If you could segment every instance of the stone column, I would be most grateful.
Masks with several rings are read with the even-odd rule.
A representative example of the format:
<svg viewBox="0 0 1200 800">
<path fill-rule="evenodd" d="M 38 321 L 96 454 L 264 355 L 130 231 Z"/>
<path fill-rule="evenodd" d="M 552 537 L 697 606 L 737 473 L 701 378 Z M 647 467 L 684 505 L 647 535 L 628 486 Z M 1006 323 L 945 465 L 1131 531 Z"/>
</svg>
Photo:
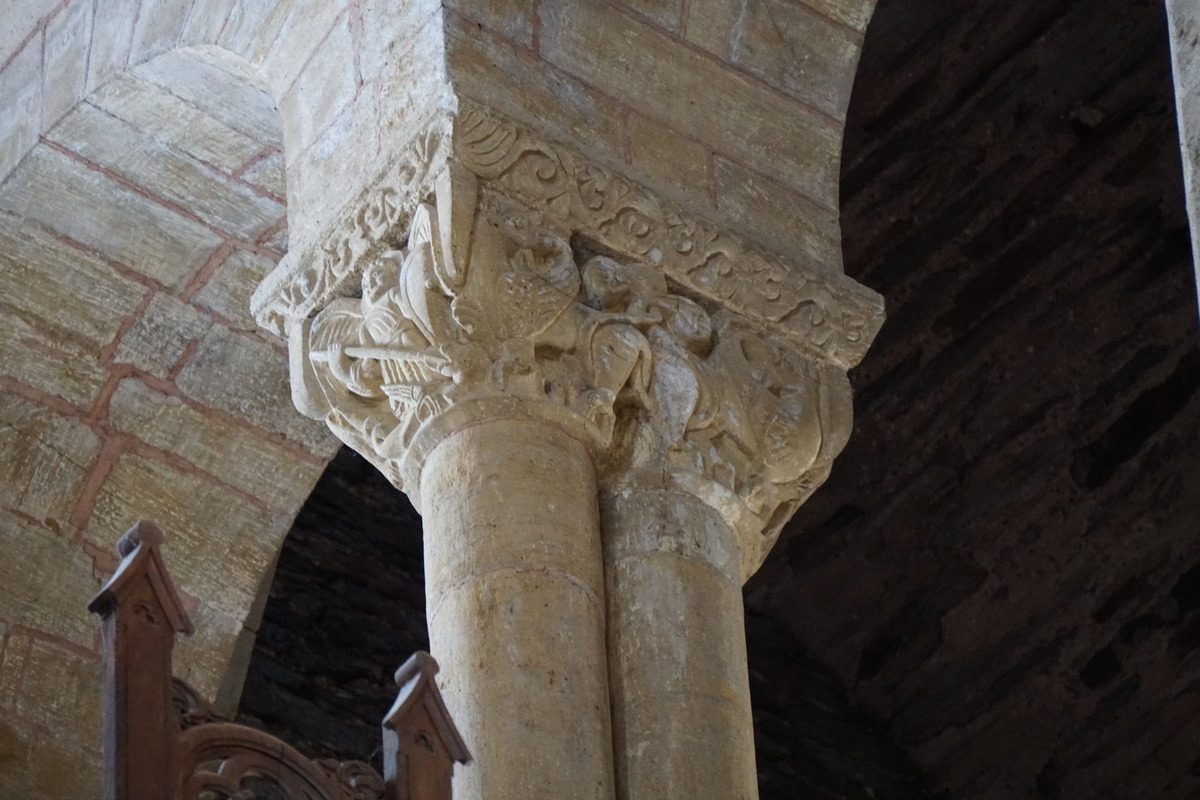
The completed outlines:
<svg viewBox="0 0 1200 800">
<path fill-rule="evenodd" d="M 861 357 L 883 318 L 878 297 L 843 276 L 818 274 L 765 253 L 728 232 L 695 218 L 574 151 L 459 97 L 452 114 L 436 119 L 390 162 L 338 225 L 286 259 L 254 295 L 259 323 L 289 338 L 294 402 L 376 465 L 425 515 L 430 633 L 450 709 L 477 761 L 455 780 L 456 797 L 492 800 L 552 798 L 753 798 L 756 791 L 739 585 L 759 566 L 784 520 L 824 477 L 849 428 L 847 368 Z"/>
</svg>

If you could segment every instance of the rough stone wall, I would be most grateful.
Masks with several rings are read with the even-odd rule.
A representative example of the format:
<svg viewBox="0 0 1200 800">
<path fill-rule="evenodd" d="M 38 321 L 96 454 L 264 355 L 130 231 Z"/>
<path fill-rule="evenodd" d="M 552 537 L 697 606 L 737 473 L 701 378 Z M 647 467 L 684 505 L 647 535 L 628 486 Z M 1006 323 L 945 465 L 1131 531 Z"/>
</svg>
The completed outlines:
<svg viewBox="0 0 1200 800">
<path fill-rule="evenodd" d="M 206 50 L 174 51 L 106 83 L 42 136 L 0 186 L 0 545 L 0 797 L 89 799 L 98 796 L 99 681 L 98 624 L 84 607 L 114 565 L 113 542 L 137 518 L 153 519 L 167 531 L 166 554 L 199 633 L 177 647 L 177 672 L 208 696 L 235 704 L 253 635 L 255 602 L 291 519 L 332 453 L 328 434 L 290 409 L 283 343 L 256 333 L 247 297 L 287 246 L 279 123 L 267 94 L 249 87 L 239 64 Z"/>
</svg>

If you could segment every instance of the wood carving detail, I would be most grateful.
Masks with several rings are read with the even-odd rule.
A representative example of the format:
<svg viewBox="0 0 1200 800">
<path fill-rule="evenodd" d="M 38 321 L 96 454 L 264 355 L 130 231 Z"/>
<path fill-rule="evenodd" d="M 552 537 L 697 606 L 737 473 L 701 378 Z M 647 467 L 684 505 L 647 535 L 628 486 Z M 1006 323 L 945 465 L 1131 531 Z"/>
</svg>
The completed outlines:
<svg viewBox="0 0 1200 800">
<path fill-rule="evenodd" d="M 428 654 L 417 654 L 400 670 L 406 677 L 417 663 L 421 681 L 405 679 L 397 705 L 384 721 L 386 779 L 365 762 L 313 761 L 269 734 L 225 720 L 187 684 L 170 676 L 171 656 L 175 634 L 192 632 L 159 552 L 163 536 L 153 525 L 143 522 L 133 527 L 117 544 L 124 561 L 88 609 L 102 616 L 105 671 L 104 696 L 105 800 L 386 800 L 451 800 L 452 765 L 470 760 L 432 678 L 438 667 Z M 428 736 L 433 729 L 452 742 L 431 759 L 404 760 L 405 744 L 416 736 Z M 419 717 L 396 711 L 415 707 L 434 710 Z"/>
</svg>

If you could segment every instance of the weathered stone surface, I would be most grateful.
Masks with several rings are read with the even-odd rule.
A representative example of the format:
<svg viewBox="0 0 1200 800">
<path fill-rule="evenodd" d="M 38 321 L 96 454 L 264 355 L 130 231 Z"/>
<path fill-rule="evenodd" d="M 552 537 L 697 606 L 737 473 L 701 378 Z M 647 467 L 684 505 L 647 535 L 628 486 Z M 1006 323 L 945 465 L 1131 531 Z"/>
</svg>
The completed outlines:
<svg viewBox="0 0 1200 800">
<path fill-rule="evenodd" d="M 236 171 L 262 149 L 263 145 L 257 140 L 232 128 L 160 87 L 129 74 L 125 74 L 106 84 L 89 97 L 88 101 L 141 130 L 150 131 L 174 148 L 228 173 Z"/>
<path fill-rule="evenodd" d="M 0 72 L 0 95 L 7 110 L 0 118 L 0 182 L 8 175 L 36 142 L 39 131 L 41 96 L 41 66 L 40 49 L 34 41 L 22 49 Z"/>
<path fill-rule="evenodd" d="M 838 215 L 779 184 L 767 175 L 753 172 L 720 156 L 713 156 L 713 170 L 714 194 L 718 208 L 733 218 L 741 221 L 747 236 L 816 269 L 842 264 L 841 230 Z"/>
<path fill-rule="evenodd" d="M 186 208 L 206 223 L 248 241 L 253 241 L 283 214 L 283 205 L 255 192 L 244 184 L 225 177 L 199 162 L 183 158 L 148 132 L 140 130 L 87 102 L 78 106 L 47 134 L 47 138 L 60 144 L 90 161 L 108 168 L 154 195 Z"/>
<path fill-rule="evenodd" d="M 343 10 L 338 3 L 331 3 L 326 0 L 294 0 L 294 12 L 288 15 L 262 63 L 262 69 L 275 96 L 283 96 L 293 83 L 309 57 L 331 29 Z M 368 7 L 377 3 L 373 0 Z"/>
<path fill-rule="evenodd" d="M 623 97 L 634 109 L 711 144 L 718 150 L 740 158 L 759 171 L 781 176 L 787 183 L 830 209 L 837 206 L 837 166 L 840 149 L 840 127 L 828 117 L 810 112 L 660 33 L 602 4 L 578 4 L 557 0 L 550 0 L 541 7 L 541 39 L 544 56 L 558 67 L 585 78 L 603 91 Z"/>
<path fill-rule="evenodd" d="M 275 266 L 275 261 L 245 250 L 237 249 L 221 264 L 203 287 L 192 298 L 193 303 L 208 309 L 230 321 L 235 328 L 246 330 L 256 330 L 257 326 L 250 312 L 250 297 L 264 278 Z"/>
<path fill-rule="evenodd" d="M 651 184 L 668 186 L 674 189 L 673 198 L 693 206 L 702 208 L 713 203 L 712 155 L 707 147 L 694 139 L 686 137 L 640 114 L 630 112 L 627 118 L 625 135 L 628 146 L 627 158 L 633 170 L 648 177 Z"/>
<path fill-rule="evenodd" d="M 65 524 L 71 513 L 77 493 L 100 446 L 99 438 L 82 421 L 62 416 L 33 402 L 7 392 L 0 395 L 0 447 L 4 450 L 0 463 L 0 501 L 6 507 L 54 525 Z"/>
<path fill-rule="evenodd" d="M 109 404 L 109 420 L 117 429 L 134 436 L 156 448 L 178 455 L 203 470 L 279 509 L 295 509 L 300 505 L 319 476 L 322 467 L 302 459 L 260 434 L 189 407 L 180 400 L 163 395 L 135 379 L 127 379 L 120 383 Z"/>
<path fill-rule="evenodd" d="M 87 533 L 89 541 L 108 549 L 137 518 L 153 519 L 162 529 L 173 531 L 167 551 L 173 563 L 179 563 L 180 574 L 192 576 L 180 585 L 186 592 L 230 613 L 245 612 L 257 586 L 257 576 L 269 565 L 286 526 L 269 512 L 248 502 L 232 499 L 228 491 L 204 476 L 183 472 L 167 464 L 128 454 L 121 457 L 101 491 Z"/>
<path fill-rule="evenodd" d="M 156 293 L 148 306 L 131 328 L 122 337 L 115 356 L 116 362 L 131 364 L 158 377 L 166 377 L 183 355 L 189 344 L 203 336 L 212 323 L 203 313 L 171 296 Z"/>
<path fill-rule="evenodd" d="M 481 3 L 476 0 L 447 0 L 446 5 L 496 33 L 508 41 L 528 48 L 533 45 L 533 37 L 535 10 L 535 0 L 503 0 Z"/>
<path fill-rule="evenodd" d="M 782 90 L 840 120 L 845 118 L 861 44 L 861 34 L 850 31 L 815 12 L 803 3 L 792 0 L 746 0 L 730 35 L 729 60 Z"/>
<path fill-rule="evenodd" d="M 42 104 L 42 119 L 45 124 L 51 124 L 62 116 L 84 96 L 87 79 L 87 64 L 92 32 L 93 5 L 85 0 L 74 0 L 58 13 L 48 22 L 45 34 L 44 71 L 44 82 Z"/>
<path fill-rule="evenodd" d="M 621 4 L 667 29 L 673 31 L 678 29 L 684 12 L 685 0 L 620 0 Z"/>
<path fill-rule="evenodd" d="M 234 414 L 265 430 L 282 434 L 319 454 L 332 454 L 336 447 L 335 441 L 323 426 L 304 418 L 293 407 L 290 396 L 287 360 L 283 354 L 263 343 L 232 331 L 221 325 L 214 325 L 177 378 L 176 383 L 183 392 L 202 403 Z"/>
<path fill-rule="evenodd" d="M 43 640 L 33 639 L 15 708 L 20 714 L 49 733 L 52 739 L 82 744 L 93 754 L 99 753 L 101 734 L 101 694 L 99 690 L 102 668 L 98 657 L 87 658 Z"/>
<path fill-rule="evenodd" d="M 33 388 L 62 398 L 78 408 L 89 408 L 108 379 L 108 369 L 95 361 L 95 350 L 93 346 L 77 344 L 69 340 L 56 338 L 57 332 L 39 320 L 34 320 L 35 327 L 19 316 L 9 315 L 0 331 L 0 373 Z M 44 341 L 56 340 L 55 348 L 48 350 L 42 346 Z"/>
<path fill-rule="evenodd" d="M 141 0 L 114 0 L 103 4 L 95 4 L 95 13 L 93 27 L 92 46 L 89 52 L 87 89 L 91 91 L 101 86 L 121 73 L 128 64 L 133 31 L 130 21 L 136 19 Z"/>
<path fill-rule="evenodd" d="M 299 153 L 308 148 L 322 131 L 330 126 L 339 112 L 353 100 L 357 91 L 354 55 L 348 20 L 343 18 L 316 51 L 281 102 L 281 109 L 286 121 L 284 132 L 289 151 Z"/>
<path fill-rule="evenodd" d="M 86 611 L 86 606 L 101 585 L 91 559 L 78 545 L 67 540 L 65 530 L 56 530 L 29 522 L 0 510 L 0 548 L 10 555 L 19 553 L 21 557 L 0 559 L 0 612 L 6 621 L 67 639 L 89 649 L 97 639 L 96 619 Z M 48 519 L 46 525 L 57 524 Z"/>
<path fill-rule="evenodd" d="M 286 198 L 286 182 L 284 166 L 284 157 L 282 151 L 275 151 L 257 161 L 241 175 L 242 179 L 264 189 L 276 197 L 281 198 Z"/>
<path fill-rule="evenodd" d="M 49 737 L 39 741 L 30 760 L 30 772 L 33 789 L 42 796 L 56 800 L 91 800 L 102 795 L 104 787 L 104 777 L 100 764 L 100 753 L 97 749 L 81 759 L 80 746 L 72 742 L 61 745 Z M 94 719 L 76 720 L 74 724 L 80 727 L 99 723 L 99 717 Z M 93 691 L 99 691 L 98 685 Z"/>
<path fill-rule="evenodd" d="M 27 735 L 11 722 L 0 719 L 0 790 L 12 797 L 26 797 L 30 795 L 29 757 L 31 736 Z"/>
<path fill-rule="evenodd" d="M 34 148 L 0 191 L 0 207 L 37 221 L 167 286 L 179 286 L 223 240 L 220 236 L 196 222 L 119 184 L 114 180 L 43 144 Z"/>
<path fill-rule="evenodd" d="M 101 259 L 65 244 L 48 232 L 10 215 L 0 213 L 0 303 L 16 311 L 16 315 L 45 332 L 53 332 L 53 340 L 44 332 L 32 340 L 50 346 L 60 346 L 72 340 L 94 352 L 113 340 L 121 323 L 135 308 L 146 291 L 141 285 L 118 274 Z M 0 188 L 0 204 L 6 193 Z"/>
<path fill-rule="evenodd" d="M 218 48 L 209 46 L 170 51 L 136 68 L 135 76 L 155 84 L 191 104 L 222 123 L 263 144 L 278 147 L 282 146 L 280 125 L 274 101 L 261 84 L 261 79 L 252 68 L 236 56 Z"/>
<path fill-rule="evenodd" d="M 192 5 L 191 0 L 141 0 L 132 36 L 130 50 L 130 64 L 136 64 L 173 48 L 177 43 Z"/>
<path fill-rule="evenodd" d="M 60 0 L 33 0 L 33 2 L 14 5 L 0 22 L 0 64 L 7 62 L 14 54 L 30 32 L 35 28 L 36 24 L 51 12 Z"/>
</svg>

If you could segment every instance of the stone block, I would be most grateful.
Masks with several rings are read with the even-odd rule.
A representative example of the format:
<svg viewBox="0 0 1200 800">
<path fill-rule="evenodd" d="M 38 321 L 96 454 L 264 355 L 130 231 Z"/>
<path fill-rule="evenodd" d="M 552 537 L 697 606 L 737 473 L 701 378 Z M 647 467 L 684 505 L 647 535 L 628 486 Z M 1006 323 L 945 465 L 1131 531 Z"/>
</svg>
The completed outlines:
<svg viewBox="0 0 1200 800">
<path fill-rule="evenodd" d="M 717 156 L 713 161 L 716 205 L 726 216 L 738 220 L 740 231 L 749 238 L 795 261 L 820 271 L 839 273 L 843 272 L 840 226 L 838 215 L 763 175 L 755 173 L 726 159 Z"/>
<path fill-rule="evenodd" d="M 207 414 L 188 406 L 178 399 L 161 394 L 135 379 L 121 381 L 109 404 L 109 420 L 116 429 L 135 437 L 158 449 L 178 455 L 195 466 L 256 497 L 290 517 L 303 503 L 323 470 L 321 466 L 300 458 L 267 437 L 216 416 Z"/>
<path fill-rule="evenodd" d="M 732 32 L 728 53 L 729 60 L 774 86 L 840 120 L 844 120 L 861 47 L 861 35 L 829 20 L 803 4 L 782 0 L 747 0 Z"/>
<path fill-rule="evenodd" d="M 33 321 L 37 328 L 19 316 L 7 315 L 0 327 L 0 373 L 30 387 L 62 398 L 77 408 L 85 409 L 91 406 L 108 377 L 108 370 L 95 360 L 96 349 L 59 338 L 53 327 L 38 320 Z M 47 350 L 42 344 L 49 340 L 55 341 L 54 349 Z"/>
<path fill-rule="evenodd" d="M 526 47 L 533 46 L 533 30 L 534 4 L 533 0 L 447 0 L 446 6 L 455 10 L 469 19 L 497 33 L 507 41 Z"/>
<path fill-rule="evenodd" d="M 74 0 L 49 21 L 45 34 L 44 75 L 42 119 L 46 126 L 50 126 L 77 103 L 85 94 L 87 78 L 87 64 L 92 32 L 93 3 L 83 0 Z"/>
<path fill-rule="evenodd" d="M 551 137 L 575 143 L 591 155 L 612 163 L 619 163 L 622 159 L 620 109 L 613 100 L 560 71 L 549 69 L 539 59 L 484 31 L 479 30 L 460 18 L 451 17 L 446 21 L 449 28 L 448 59 L 453 80 L 458 91 Z"/>
<path fill-rule="evenodd" d="M 804 0 L 805 4 L 817 12 L 834 21 L 840 23 L 861 33 L 865 31 L 875 9 L 878 0 Z"/>
<path fill-rule="evenodd" d="M 242 179 L 263 189 L 278 198 L 286 198 L 286 183 L 284 157 L 281 151 L 276 150 L 257 161 L 242 173 Z"/>
<path fill-rule="evenodd" d="M 639 114 L 631 113 L 627 121 L 628 156 L 630 165 L 646 179 L 648 184 L 656 188 L 661 187 L 664 193 L 693 208 L 702 209 L 711 206 L 710 153 L 707 147 L 693 139 L 685 137 Z"/>
<path fill-rule="evenodd" d="M 115 357 L 116 362 L 131 364 L 157 377 L 166 378 L 172 367 L 180 360 L 189 344 L 203 336 L 212 323 L 205 315 L 191 306 L 167 295 L 155 294 L 150 304 L 131 328 L 122 338 Z"/>
<path fill-rule="evenodd" d="M 1200 6 L 1191 0 L 1167 0 L 1167 6 L 1171 31 L 1171 42 L 1174 66 L 1173 74 L 1177 98 L 1183 95 L 1200 83 Z"/>
<path fill-rule="evenodd" d="M 264 243 L 266 247 L 276 253 L 282 254 L 286 254 L 289 248 L 289 228 L 285 226 L 277 231 L 274 235 Z"/>
<path fill-rule="evenodd" d="M 23 682 L 17 697 L 16 709 L 25 718 L 47 732 L 62 746 L 99 753 L 101 737 L 101 687 L 102 667 L 98 657 L 89 658 L 45 640 L 35 638 L 30 649 Z M 84 611 L 92 620 L 95 631 L 99 629 L 96 618 Z"/>
<path fill-rule="evenodd" d="M 31 637 L 27 634 L 19 633 L 10 633 L 6 631 L 6 638 L 4 639 L 2 657 L 0 657 L 0 707 L 7 709 L 12 708 L 16 701 L 17 688 L 24 671 L 32 641 Z"/>
<path fill-rule="evenodd" d="M 227 173 L 234 173 L 260 151 L 263 146 L 257 140 L 233 129 L 163 89 L 127 74 L 105 85 L 90 97 L 89 101 L 115 116 L 144 131 L 154 131 L 160 140 L 170 142 L 172 147 Z"/>
<path fill-rule="evenodd" d="M 285 210 L 280 203 L 261 195 L 245 184 L 231 179 L 197 161 L 184 157 L 162 142 L 153 130 L 144 131 L 88 103 L 82 103 L 71 112 L 46 136 L 92 162 L 112 170 L 151 193 L 187 209 L 210 225 L 246 241 L 253 241 L 282 216 Z"/>
<path fill-rule="evenodd" d="M 353 100 L 357 90 L 354 60 L 354 44 L 350 33 L 348 20 L 343 20 L 334 29 L 314 54 L 280 104 L 288 147 L 298 152 L 306 148 L 333 123 L 339 112 Z"/>
<path fill-rule="evenodd" d="M 215 47 L 204 47 L 168 51 L 135 69 L 136 76 L 161 87 L 226 125 L 263 144 L 278 147 L 282 146 L 280 125 L 275 103 L 256 71 L 236 55 Z"/>
<path fill-rule="evenodd" d="M 88 426 L 76 419 L 64 417 L 38 404 L 10 393 L 3 393 L 0 399 L 0 504 L 53 526 L 64 526 L 71 514 L 78 494 L 102 443 Z"/>
<path fill-rule="evenodd" d="M 229 682 L 240 686 L 244 679 L 245 663 L 235 663 L 245 612 L 231 613 L 220 609 L 202 599 L 198 606 L 188 614 L 197 632 L 193 636 L 177 639 L 173 664 L 176 676 L 184 680 L 205 698 L 215 702 L 227 701 L 220 696 L 222 686 Z M 236 697 L 222 707 L 227 711 L 234 711 L 240 698 Z M 238 675 L 229 674 L 237 669 Z"/>
<path fill-rule="evenodd" d="M 16 722 L 0 719 L 0 796 L 16 798 L 30 797 L 28 761 L 29 763 L 31 735 L 17 727 Z"/>
<path fill-rule="evenodd" d="M 236 0 L 231 10 L 217 43 L 222 47 L 240 55 L 255 64 L 260 63 L 275 40 L 288 17 L 295 12 L 296 0 Z"/>
<path fill-rule="evenodd" d="M 4 14 L 0 17 L 0 65 L 6 63 L 20 47 L 30 33 L 34 31 L 39 22 L 52 12 L 61 0 L 31 0 L 30 2 L 12 3 L 5 4 Z"/>
<path fill-rule="evenodd" d="M 106 551 L 112 551 L 117 539 L 138 519 L 153 520 L 165 533 L 164 556 L 179 589 L 216 609 L 241 617 L 248 612 L 262 573 L 270 567 L 290 521 L 233 495 L 211 478 L 132 454 L 122 455 L 101 489 L 86 534 L 89 540 Z"/>
<path fill-rule="evenodd" d="M 0 563 L 0 606 L 9 622 L 66 639 L 84 647 L 91 647 L 99 634 L 96 619 L 85 607 L 102 585 L 89 555 L 59 533 L 25 521 L 0 509 L 0 544 L 7 555 Z M 77 489 L 77 485 L 64 481 L 66 491 Z"/>
<path fill-rule="evenodd" d="M 34 39 L 0 72 L 0 106 L 5 110 L 0 116 L 0 184 L 5 179 L 37 141 L 41 108 L 41 88 L 42 82 L 40 41 Z"/>
<path fill-rule="evenodd" d="M 684 0 L 619 0 L 620 5 L 625 6 L 659 26 L 671 31 L 677 31 L 680 27 L 685 5 Z M 734 3 L 726 3 L 732 7 Z"/>
<path fill-rule="evenodd" d="M 252 331 L 259 330 L 250 312 L 250 296 L 275 265 L 273 260 L 249 251 L 237 249 L 233 251 L 199 291 L 191 298 L 194 304 L 208 309 L 230 321 L 232 327 Z"/>
<path fill-rule="evenodd" d="M 55 732 L 39 740 L 30 759 L 30 779 L 35 790 L 42 796 L 59 800 L 93 800 L 103 795 L 104 779 L 100 749 L 88 750 L 73 742 L 61 742 Z M 89 720 L 75 723 L 80 728 L 89 724 Z M 99 727 L 95 733 L 99 737 Z"/>
<path fill-rule="evenodd" d="M 284 21 L 275 42 L 271 46 L 262 62 L 262 70 L 275 96 L 282 97 L 289 89 L 312 53 L 328 34 L 344 11 L 340 3 L 332 3 L 327 0 L 296 0 L 292 12 Z"/>
<path fill-rule="evenodd" d="M 141 0 L 110 0 L 110 2 L 96 3 L 93 27 L 92 46 L 89 55 L 87 89 L 91 91 L 103 85 L 124 71 L 128 64 L 134 27 L 131 22 L 137 18 Z"/>
<path fill-rule="evenodd" d="M 166 286 L 180 286 L 224 240 L 205 227 L 89 168 L 82 163 L 44 145 L 39 145 L 31 151 L 0 194 L 0 207 L 37 221 Z"/>
<path fill-rule="evenodd" d="M 74 342 L 94 352 L 113 340 L 121 323 L 134 309 L 146 290 L 141 285 L 118 274 L 101 259 L 65 244 L 47 232 L 11 216 L 0 213 L 0 296 L 7 308 L 14 309 L 27 324 L 52 335 L 36 338 L 41 344 L 62 347 Z M 5 193 L 0 193 L 0 205 L 5 201 Z"/>
<path fill-rule="evenodd" d="M 178 42 L 191 5 L 193 0 L 143 0 L 133 31 L 130 50 L 130 63 L 135 65 L 175 47 Z"/>
<path fill-rule="evenodd" d="M 332 456 L 337 448 L 336 441 L 323 425 L 303 417 L 295 409 L 291 401 L 287 359 L 282 353 L 263 343 L 215 324 L 175 381 L 186 395 L 204 404 L 233 414 L 264 430 L 284 435 L 320 455 Z"/>
<path fill-rule="evenodd" d="M 361 72 L 364 80 L 370 81 L 392 71 L 397 60 L 403 54 L 413 50 L 419 35 L 427 35 L 429 22 L 437 20 L 439 25 L 444 13 L 442 0 L 367 0 L 363 5 L 363 22 L 364 34 L 359 55 Z M 433 35 L 440 40 L 440 32 Z"/>
<path fill-rule="evenodd" d="M 192 7 L 186 18 L 180 38 L 180 47 L 212 44 L 217 40 L 229 17 L 236 0 L 194 0 Z"/>
<path fill-rule="evenodd" d="M 545 59 L 605 92 L 622 98 L 635 110 L 711 145 L 716 152 L 729 155 L 764 173 L 776 175 L 785 183 L 830 208 L 837 208 L 841 127 L 837 122 L 753 81 L 646 24 L 640 23 L 604 4 L 548 0 L 541 8 L 541 46 Z"/>
</svg>

